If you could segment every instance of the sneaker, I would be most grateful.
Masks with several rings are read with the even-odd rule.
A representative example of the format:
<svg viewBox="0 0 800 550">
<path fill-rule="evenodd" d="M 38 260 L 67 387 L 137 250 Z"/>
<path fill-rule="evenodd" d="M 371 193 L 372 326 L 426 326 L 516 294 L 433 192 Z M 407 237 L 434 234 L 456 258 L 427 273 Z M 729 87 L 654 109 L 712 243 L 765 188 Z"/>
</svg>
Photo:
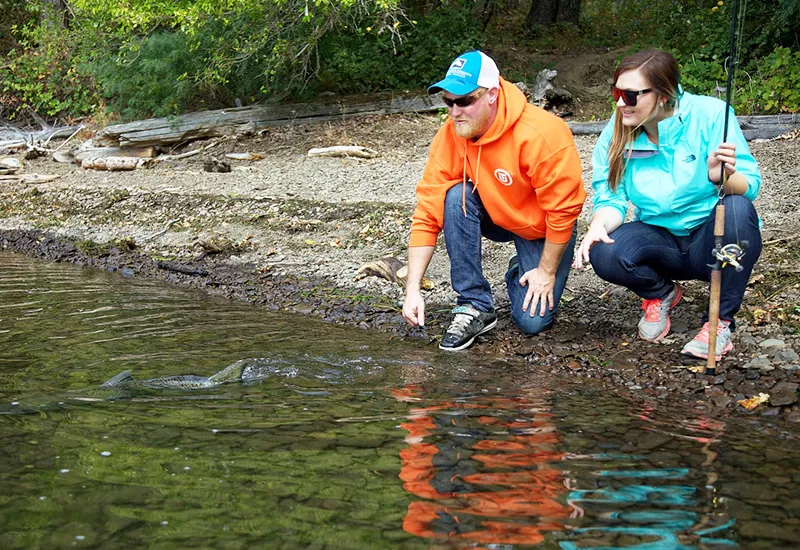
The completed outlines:
<svg viewBox="0 0 800 550">
<path fill-rule="evenodd" d="M 709 333 L 709 323 L 706 322 L 698 334 L 691 341 L 686 344 L 682 350 L 682 354 L 704 359 L 708 359 Z M 720 361 L 723 355 L 730 351 L 733 347 L 731 340 L 731 332 L 728 321 L 718 320 L 715 360 Z"/>
<path fill-rule="evenodd" d="M 455 316 L 449 327 L 445 333 L 439 346 L 441 350 L 452 351 L 457 351 L 462 350 L 470 346 L 474 341 L 476 337 L 490 330 L 496 326 L 497 322 L 497 316 L 495 312 L 482 312 L 469 305 L 463 305 L 452 309 Z"/>
<path fill-rule="evenodd" d="M 663 299 L 652 299 L 643 301 L 642 308 L 645 312 L 639 321 L 638 328 L 639 335 L 643 340 L 657 342 L 669 333 L 671 323 L 669 315 L 670 310 L 674 308 L 681 299 L 683 292 L 680 284 L 675 283 L 673 289 L 669 295 Z"/>
<path fill-rule="evenodd" d="M 514 269 L 519 267 L 519 262 L 518 255 L 514 252 L 509 259 L 508 267 L 508 271 L 510 271 Z"/>
</svg>

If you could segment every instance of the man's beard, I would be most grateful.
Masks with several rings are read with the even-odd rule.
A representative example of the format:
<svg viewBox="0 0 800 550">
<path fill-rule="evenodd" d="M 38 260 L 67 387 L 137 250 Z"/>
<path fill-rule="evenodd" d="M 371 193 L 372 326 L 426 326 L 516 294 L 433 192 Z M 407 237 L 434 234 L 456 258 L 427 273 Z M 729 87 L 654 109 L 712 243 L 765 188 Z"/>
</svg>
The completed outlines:
<svg viewBox="0 0 800 550">
<path fill-rule="evenodd" d="M 467 119 L 465 123 L 459 124 L 454 124 L 455 131 L 458 136 L 467 139 L 476 137 L 484 128 L 488 120 L 490 114 L 487 108 L 474 116 L 474 117 Z"/>
</svg>

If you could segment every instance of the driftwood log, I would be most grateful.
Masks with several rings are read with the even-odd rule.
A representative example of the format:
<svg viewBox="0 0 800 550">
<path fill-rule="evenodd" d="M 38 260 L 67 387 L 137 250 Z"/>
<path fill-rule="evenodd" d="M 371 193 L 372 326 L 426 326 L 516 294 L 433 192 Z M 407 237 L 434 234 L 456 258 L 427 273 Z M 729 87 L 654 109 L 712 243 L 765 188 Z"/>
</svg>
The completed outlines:
<svg viewBox="0 0 800 550">
<path fill-rule="evenodd" d="M 0 175 L 0 182 L 10 181 L 31 184 L 45 183 L 60 178 L 60 175 L 42 175 L 34 173 L 29 174 Z"/>
<path fill-rule="evenodd" d="M 23 169 L 22 161 L 14 157 L 8 157 L 6 158 L 0 158 L 0 175 L 15 174 Z"/>
<path fill-rule="evenodd" d="M 431 112 L 445 107 L 439 95 L 408 98 L 398 98 L 355 105 L 333 104 L 328 105 L 308 104 L 265 105 L 189 113 L 175 117 L 151 119 L 123 124 L 110 125 L 99 132 L 95 140 L 98 145 L 111 147 L 141 147 L 173 144 L 204 138 L 252 133 L 268 127 L 295 124 L 302 124 L 338 120 L 349 117 L 369 115 L 416 112 Z M 745 116 L 738 118 L 747 139 L 769 139 L 800 126 L 800 114 L 785 114 L 773 116 Z M 606 125 L 606 121 L 596 122 L 567 122 L 574 135 L 598 135 Z"/>
<path fill-rule="evenodd" d="M 333 147 L 319 148 L 313 148 L 308 151 L 307 155 L 310 157 L 355 157 L 369 159 L 376 157 L 378 152 L 369 148 L 361 146 L 331 146 Z"/>
<path fill-rule="evenodd" d="M 399 98 L 356 105 L 332 104 L 328 105 L 298 104 L 254 106 L 192 113 L 175 117 L 153 119 L 109 126 L 97 133 L 96 142 L 101 145 L 126 147 L 170 144 L 204 138 L 250 133 L 254 133 L 266 127 L 330 121 L 353 116 L 434 111 L 445 106 L 440 97 L 424 96 L 409 98 Z"/>
<path fill-rule="evenodd" d="M 146 165 L 149 159 L 136 157 L 118 156 L 110 156 L 97 158 L 92 157 L 86 158 L 81 161 L 81 168 L 88 169 L 114 171 L 127 171 L 134 170 L 138 167 Z"/>
<path fill-rule="evenodd" d="M 114 157 L 154 158 L 158 154 L 154 146 L 148 147 L 128 147 L 123 149 L 116 147 L 92 147 L 81 149 L 74 153 L 75 162 L 82 163 L 85 159 L 92 158 L 97 159 L 101 158 Z"/>
</svg>

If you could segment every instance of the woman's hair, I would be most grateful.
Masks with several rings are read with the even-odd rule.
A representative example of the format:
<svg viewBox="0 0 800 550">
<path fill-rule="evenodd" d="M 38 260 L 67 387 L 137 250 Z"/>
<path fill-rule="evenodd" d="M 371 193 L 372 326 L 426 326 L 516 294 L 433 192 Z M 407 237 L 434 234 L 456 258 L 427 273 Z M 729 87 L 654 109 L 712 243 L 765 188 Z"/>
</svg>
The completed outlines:
<svg viewBox="0 0 800 550">
<path fill-rule="evenodd" d="M 667 52 L 658 50 L 646 50 L 630 55 L 622 60 L 615 71 L 613 80 L 615 85 L 620 75 L 625 72 L 638 69 L 655 94 L 668 97 L 667 109 L 672 110 L 678 102 L 679 68 L 673 56 Z M 625 147 L 631 143 L 641 133 L 643 124 L 653 118 L 660 106 L 657 102 L 653 109 L 646 119 L 639 125 L 635 127 L 629 127 L 622 124 L 622 117 L 618 112 L 615 120 L 614 127 L 609 149 L 609 188 L 615 192 L 623 175 L 627 160 L 624 156 Z"/>
</svg>

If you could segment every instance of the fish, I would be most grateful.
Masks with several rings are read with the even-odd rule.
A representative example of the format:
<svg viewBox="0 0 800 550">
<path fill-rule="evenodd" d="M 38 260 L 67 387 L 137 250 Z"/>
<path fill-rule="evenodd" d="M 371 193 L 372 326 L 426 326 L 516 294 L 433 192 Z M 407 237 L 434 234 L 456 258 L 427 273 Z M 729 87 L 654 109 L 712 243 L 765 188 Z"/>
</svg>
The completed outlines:
<svg viewBox="0 0 800 550">
<path fill-rule="evenodd" d="M 130 370 L 126 370 L 116 375 L 100 386 L 104 388 L 125 389 L 169 389 L 190 390 L 214 388 L 224 384 L 242 381 L 242 375 L 247 365 L 246 360 L 237 361 L 218 372 L 208 377 L 193 375 L 179 375 L 141 380 L 134 380 Z"/>
<path fill-rule="evenodd" d="M 240 382 L 245 383 L 258 381 L 275 375 L 290 378 L 295 378 L 299 371 L 286 360 L 262 359 L 244 359 L 236 361 L 218 372 L 208 377 L 193 375 L 178 375 L 140 380 L 134 379 L 130 370 L 125 370 L 103 383 L 100 387 L 117 390 L 157 390 L 162 389 L 193 390 L 215 388 L 226 384 Z"/>
<path fill-rule="evenodd" d="M 27 400 L 15 400 L 7 406 L 0 406 L 0 415 L 11 414 L 31 414 L 44 409 L 57 408 L 72 403 L 88 403 L 110 401 L 134 397 L 138 392 L 169 390 L 187 391 L 216 388 L 223 385 L 234 383 L 250 384 L 259 382 L 271 377 L 294 378 L 299 374 L 298 368 L 288 360 L 269 358 L 251 358 L 236 361 L 218 372 L 208 377 L 193 375 L 178 375 L 138 380 L 134 379 L 130 370 L 122 371 L 99 386 L 75 390 L 70 390 L 54 398 L 38 396 Z"/>
</svg>

